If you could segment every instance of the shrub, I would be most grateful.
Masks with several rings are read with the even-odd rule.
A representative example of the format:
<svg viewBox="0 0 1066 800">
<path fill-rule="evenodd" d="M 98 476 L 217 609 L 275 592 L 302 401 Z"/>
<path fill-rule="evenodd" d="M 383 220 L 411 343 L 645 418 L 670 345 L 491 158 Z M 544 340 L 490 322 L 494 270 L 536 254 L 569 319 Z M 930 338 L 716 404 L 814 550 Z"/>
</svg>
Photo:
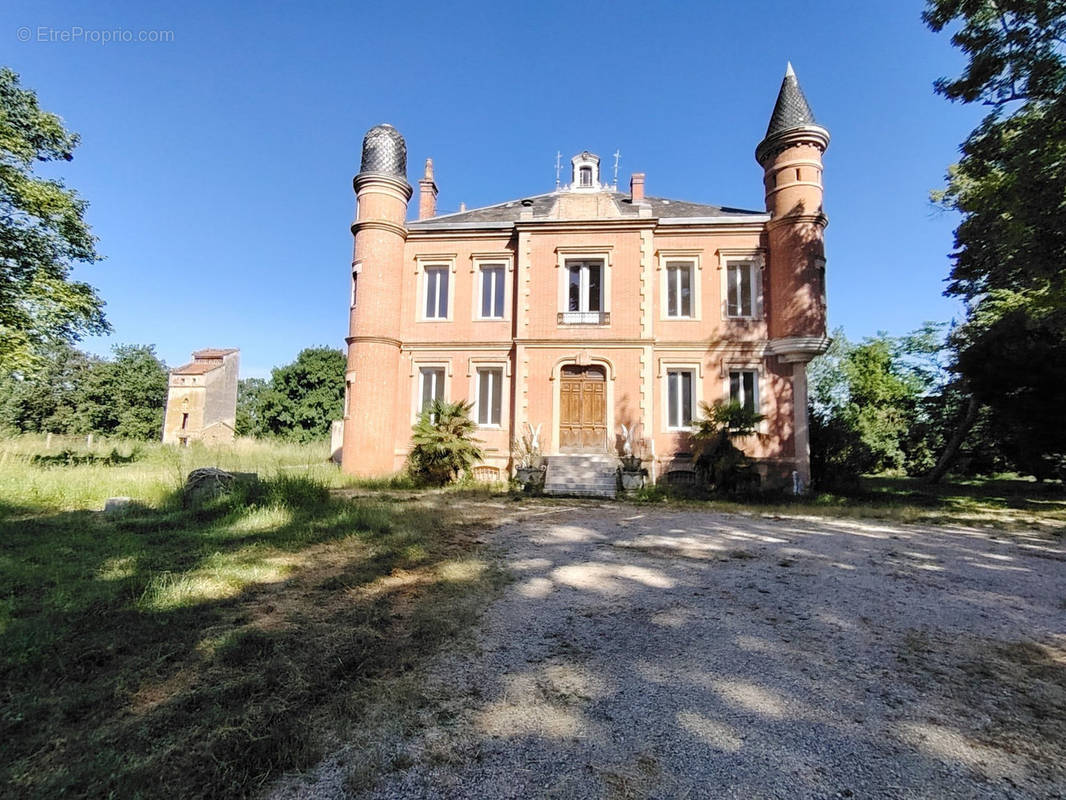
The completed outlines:
<svg viewBox="0 0 1066 800">
<path fill-rule="evenodd" d="M 700 449 L 694 464 L 701 476 L 716 492 L 732 494 L 757 488 L 759 477 L 748 457 L 733 443 L 733 439 L 753 434 L 764 416 L 735 402 L 711 405 L 701 403 L 702 418 L 696 421 L 693 438 Z"/>
<path fill-rule="evenodd" d="M 460 474 L 468 472 L 482 457 L 478 441 L 472 437 L 476 426 L 469 415 L 472 405 L 460 401 L 451 403 L 437 398 L 420 415 L 412 430 L 412 448 L 408 456 L 408 471 L 417 482 L 430 485 L 443 485 L 456 479 Z"/>
</svg>

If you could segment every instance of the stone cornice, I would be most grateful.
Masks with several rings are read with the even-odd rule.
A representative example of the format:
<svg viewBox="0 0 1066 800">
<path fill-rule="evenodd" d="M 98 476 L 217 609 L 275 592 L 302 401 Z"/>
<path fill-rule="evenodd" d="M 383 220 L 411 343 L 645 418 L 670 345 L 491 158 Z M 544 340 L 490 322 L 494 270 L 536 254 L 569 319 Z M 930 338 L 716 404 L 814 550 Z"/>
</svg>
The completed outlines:
<svg viewBox="0 0 1066 800">
<path fill-rule="evenodd" d="M 788 148 L 802 144 L 809 144 L 817 146 L 823 153 L 828 146 L 830 139 L 829 131 L 819 125 L 805 125 L 769 136 L 758 145 L 755 156 L 759 164 L 765 167 L 765 162 L 774 156 Z"/>
<path fill-rule="evenodd" d="M 790 214 L 776 218 L 766 224 L 767 230 L 772 230 L 783 225 L 798 224 L 811 224 L 818 225 L 824 229 L 829 223 L 828 217 L 823 213 L 817 214 Z"/>
<path fill-rule="evenodd" d="M 405 202 L 410 199 L 413 193 L 412 187 L 405 179 L 378 173 L 359 173 L 353 179 L 353 186 L 357 194 L 373 184 L 380 184 L 386 192 L 392 191 L 404 196 Z"/>
<path fill-rule="evenodd" d="M 828 350 L 830 339 L 824 336 L 808 336 L 806 337 L 789 337 L 770 340 L 767 346 L 768 354 L 777 355 L 782 362 L 806 362 Z"/>
<path fill-rule="evenodd" d="M 368 219 L 354 222 L 351 226 L 351 231 L 354 236 L 359 230 L 368 229 L 384 230 L 398 235 L 405 240 L 408 234 L 407 228 L 401 225 L 383 220 Z"/>
<path fill-rule="evenodd" d="M 399 348 L 403 345 L 400 340 L 394 338 L 366 335 L 347 336 L 345 340 L 348 345 L 365 342 L 365 343 L 382 344 Z"/>
</svg>

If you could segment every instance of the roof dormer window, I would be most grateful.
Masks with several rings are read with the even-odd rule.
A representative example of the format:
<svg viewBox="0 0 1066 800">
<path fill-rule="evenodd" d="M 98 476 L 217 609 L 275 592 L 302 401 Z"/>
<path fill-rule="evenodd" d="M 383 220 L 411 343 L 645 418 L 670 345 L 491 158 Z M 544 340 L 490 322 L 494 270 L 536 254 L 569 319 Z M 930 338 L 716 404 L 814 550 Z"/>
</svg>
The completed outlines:
<svg viewBox="0 0 1066 800">
<path fill-rule="evenodd" d="M 573 157 L 572 162 L 573 171 L 572 176 L 571 190 L 597 190 L 601 189 L 599 178 L 599 158 L 595 154 L 585 151 Z"/>
</svg>

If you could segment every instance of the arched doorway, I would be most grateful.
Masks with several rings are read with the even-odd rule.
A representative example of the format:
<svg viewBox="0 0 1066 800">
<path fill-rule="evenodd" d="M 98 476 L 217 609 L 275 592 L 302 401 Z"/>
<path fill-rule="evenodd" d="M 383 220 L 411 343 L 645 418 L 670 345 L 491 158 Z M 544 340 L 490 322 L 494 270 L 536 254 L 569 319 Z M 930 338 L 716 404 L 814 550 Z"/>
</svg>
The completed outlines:
<svg viewBox="0 0 1066 800">
<path fill-rule="evenodd" d="M 606 373 L 601 365 L 565 365 L 561 368 L 560 380 L 559 451 L 565 453 L 601 453 L 607 450 L 607 410 Z"/>
</svg>

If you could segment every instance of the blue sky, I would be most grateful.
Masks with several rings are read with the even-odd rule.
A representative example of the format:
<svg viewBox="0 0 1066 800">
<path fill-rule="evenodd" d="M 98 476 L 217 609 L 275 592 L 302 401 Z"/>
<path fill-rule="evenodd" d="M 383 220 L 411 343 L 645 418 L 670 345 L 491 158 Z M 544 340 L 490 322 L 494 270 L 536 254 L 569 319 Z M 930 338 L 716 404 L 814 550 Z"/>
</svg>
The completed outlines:
<svg viewBox="0 0 1066 800">
<path fill-rule="evenodd" d="M 106 260 L 76 271 L 104 296 L 114 335 L 85 342 L 87 349 L 104 353 L 115 343 L 152 343 L 170 365 L 202 346 L 240 346 L 243 375 L 263 375 L 312 344 L 344 345 L 354 200 L 351 187 L 364 131 L 383 120 L 393 123 L 408 139 L 410 179 L 415 180 L 427 155 L 435 159 L 440 211 L 484 205 L 553 189 L 555 152 L 622 152 L 621 185 L 632 171 L 644 171 L 649 195 L 762 209 L 761 173 L 752 154 L 766 127 L 787 60 L 791 59 L 816 115 L 833 134 L 825 168 L 830 322 L 855 339 L 884 329 L 897 334 L 960 311 L 941 295 L 956 218 L 933 208 L 928 200 L 982 109 L 952 105 L 931 92 L 934 78 L 957 73 L 963 61 L 944 35 L 931 34 L 920 21 L 921 0 L 886 3 L 828 2 L 415 3 L 17 2 L 0 9 L 1 59 L 83 138 L 74 161 L 52 170 L 90 201 L 89 217 Z M 167 31 L 171 42 L 101 42 L 100 31 Z"/>
</svg>

